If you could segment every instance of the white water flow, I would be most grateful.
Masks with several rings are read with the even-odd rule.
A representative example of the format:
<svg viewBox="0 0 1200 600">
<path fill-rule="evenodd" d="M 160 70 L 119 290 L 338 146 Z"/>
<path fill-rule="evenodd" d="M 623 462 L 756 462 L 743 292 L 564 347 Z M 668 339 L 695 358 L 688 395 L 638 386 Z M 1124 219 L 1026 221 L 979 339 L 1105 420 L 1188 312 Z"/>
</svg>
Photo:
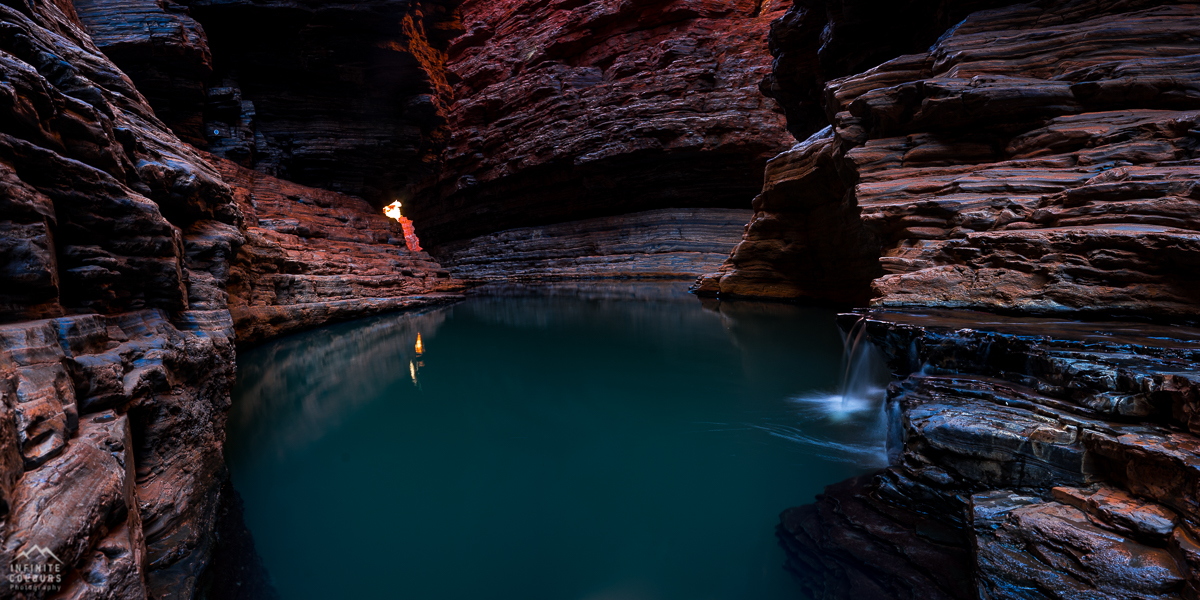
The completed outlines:
<svg viewBox="0 0 1200 600">
<path fill-rule="evenodd" d="M 843 337 L 842 381 L 840 389 L 799 395 L 792 398 L 791 402 L 797 406 L 798 426 L 777 426 L 765 427 L 771 434 L 811 447 L 817 447 L 823 457 L 877 468 L 887 464 L 887 439 L 888 417 L 884 394 L 891 375 L 881 352 L 866 338 L 865 315 Z M 806 434 L 805 430 L 829 431 L 830 426 L 840 431 L 835 439 L 829 436 Z M 814 428 L 812 424 L 819 424 L 824 427 Z"/>
</svg>

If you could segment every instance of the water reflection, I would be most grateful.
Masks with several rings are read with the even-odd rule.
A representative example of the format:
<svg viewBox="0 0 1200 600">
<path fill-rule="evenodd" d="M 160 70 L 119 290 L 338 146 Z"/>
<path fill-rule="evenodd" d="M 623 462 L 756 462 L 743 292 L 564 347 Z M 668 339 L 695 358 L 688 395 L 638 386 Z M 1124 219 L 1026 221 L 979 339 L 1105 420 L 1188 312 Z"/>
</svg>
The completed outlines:
<svg viewBox="0 0 1200 600">
<path fill-rule="evenodd" d="M 231 436 L 227 453 L 234 455 L 269 453 L 280 456 L 320 438 L 329 430 L 337 428 L 347 413 L 373 400 L 410 366 L 413 383 L 417 383 L 417 342 L 421 331 L 435 332 L 449 315 L 443 308 L 378 317 L 337 325 L 292 336 L 252 349 L 239 358 L 238 381 L 233 393 L 236 403 L 229 417 L 228 430 L 242 434 Z"/>
<path fill-rule="evenodd" d="M 839 386 L 843 345 L 831 311 L 730 302 L 704 307 L 679 284 L 627 285 L 536 289 L 510 287 L 439 310 L 386 316 L 293 336 L 248 352 L 239 359 L 241 373 L 230 420 L 227 455 L 233 481 L 245 500 L 247 524 L 283 598 L 371 597 L 569 599 L 620 597 L 655 599 L 793 598 L 798 591 L 782 568 L 783 556 L 773 534 L 780 509 L 810 501 L 827 484 L 861 473 L 862 419 L 808 413 L 794 398 Z"/>
</svg>

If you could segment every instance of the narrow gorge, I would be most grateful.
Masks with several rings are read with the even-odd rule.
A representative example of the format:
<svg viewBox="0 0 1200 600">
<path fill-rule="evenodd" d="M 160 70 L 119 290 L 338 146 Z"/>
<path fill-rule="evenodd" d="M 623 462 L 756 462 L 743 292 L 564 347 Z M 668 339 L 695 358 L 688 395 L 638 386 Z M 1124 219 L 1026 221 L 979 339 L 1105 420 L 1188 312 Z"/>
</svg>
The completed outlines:
<svg viewBox="0 0 1200 600">
<path fill-rule="evenodd" d="M 1199 598 L 1200 583 L 1200 5 L 1158 0 L 916 0 L 886 4 L 853 0 L 368 0 L 16 0 L 0 3 L 0 539 L 1 598 L 221 598 L 381 597 L 957 599 Z"/>
</svg>

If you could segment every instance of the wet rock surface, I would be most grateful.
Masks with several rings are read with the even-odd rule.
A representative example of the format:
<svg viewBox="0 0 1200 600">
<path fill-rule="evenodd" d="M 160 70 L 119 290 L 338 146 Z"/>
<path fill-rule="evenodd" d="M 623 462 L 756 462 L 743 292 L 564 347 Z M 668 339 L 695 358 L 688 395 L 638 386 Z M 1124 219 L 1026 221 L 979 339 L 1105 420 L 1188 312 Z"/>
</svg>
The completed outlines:
<svg viewBox="0 0 1200 600">
<path fill-rule="evenodd" d="M 1200 18 L 1195 5 L 1154 2 L 1121 3 L 1083 1 L 1018 5 L 974 12 L 924 52 L 899 56 L 861 73 L 825 81 L 821 100 L 829 126 L 773 161 L 745 238 L 722 269 L 697 283 L 700 293 L 871 302 L 879 306 L 973 307 L 1039 313 L 1094 312 L 1172 316 L 1195 315 L 1200 284 L 1194 276 L 1198 256 L 1194 181 L 1197 176 L 1196 110 L 1200 108 L 1194 29 Z M 804 95 L 787 71 L 819 15 L 797 7 L 775 25 L 772 38 L 777 57 L 774 89 Z"/>
<path fill-rule="evenodd" d="M 785 511 L 779 532 L 790 557 L 789 564 L 816 598 L 854 597 L 860 587 L 864 597 L 1037 598 L 1188 598 L 1196 594 L 1195 529 L 1200 510 L 1196 497 L 1198 437 L 1191 416 L 1200 379 L 1200 329 L 1109 321 L 1092 323 L 927 309 L 919 312 L 878 311 L 843 316 L 845 328 L 855 327 L 887 356 L 898 377 L 888 389 L 885 407 L 889 415 L 888 452 L 891 466 L 879 473 L 831 486 L 816 504 Z M 966 578 L 965 586 L 952 587 L 942 568 Z M 935 548 L 925 555 L 912 549 Z"/>
<path fill-rule="evenodd" d="M 460 7 L 465 34 L 451 42 L 447 65 L 455 99 L 448 112 L 451 134 L 440 174 L 419 192 L 409 212 L 428 247 L 518 228 L 529 228 L 667 208 L 744 208 L 760 186 L 762 164 L 788 145 L 783 115 L 756 88 L 770 61 L 763 41 L 770 20 L 783 12 L 783 2 L 664 0 L 645 2 L 468 2 Z"/>
</svg>

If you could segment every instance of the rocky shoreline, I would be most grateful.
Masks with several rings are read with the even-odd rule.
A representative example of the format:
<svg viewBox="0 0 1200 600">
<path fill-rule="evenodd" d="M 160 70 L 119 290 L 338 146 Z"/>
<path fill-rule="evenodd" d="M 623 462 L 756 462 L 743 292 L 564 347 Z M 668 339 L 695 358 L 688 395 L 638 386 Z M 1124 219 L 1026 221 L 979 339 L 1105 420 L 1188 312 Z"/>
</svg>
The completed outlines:
<svg viewBox="0 0 1200 600">
<path fill-rule="evenodd" d="M 784 511 L 778 534 L 789 554 L 789 566 L 815 598 L 1194 598 L 1197 592 L 1197 478 L 1200 474 L 1200 420 L 1200 329 L 1127 322 L 1084 322 L 938 310 L 873 311 L 842 315 L 844 328 L 861 327 L 898 374 L 887 391 L 889 467 L 878 473 L 830 486 L 816 503 Z"/>
</svg>

